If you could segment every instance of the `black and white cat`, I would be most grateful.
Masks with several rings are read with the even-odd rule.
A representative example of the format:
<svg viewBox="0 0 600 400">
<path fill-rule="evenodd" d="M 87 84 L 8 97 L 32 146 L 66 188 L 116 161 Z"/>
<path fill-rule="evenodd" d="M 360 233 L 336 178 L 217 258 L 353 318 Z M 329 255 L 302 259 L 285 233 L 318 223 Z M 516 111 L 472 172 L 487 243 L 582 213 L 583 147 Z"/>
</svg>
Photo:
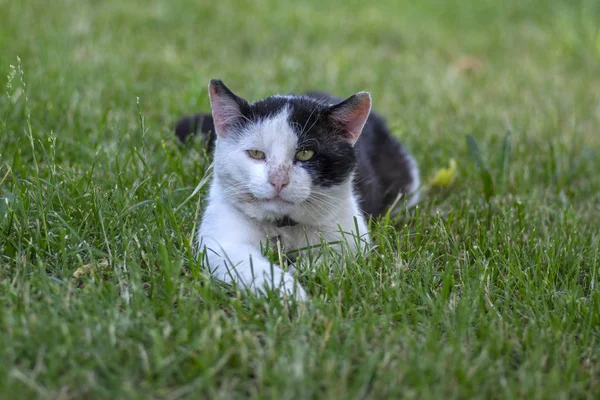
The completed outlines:
<svg viewBox="0 0 600 400">
<path fill-rule="evenodd" d="M 210 188 L 207 205 L 197 235 L 197 243 L 214 277 L 260 294 L 267 288 L 277 289 L 300 300 L 307 299 L 302 287 L 295 285 L 293 275 L 264 257 L 260 250 L 269 237 L 271 243 L 277 241 L 287 251 L 333 242 L 339 251 L 359 252 L 368 249 L 369 239 L 366 218 L 380 216 L 401 196 L 407 198 L 409 207 L 418 200 L 419 174 L 415 161 L 389 132 L 383 118 L 371 112 L 371 98 L 368 92 L 357 93 L 343 101 L 324 93 L 315 92 L 304 95 L 275 95 L 251 104 L 234 94 L 219 80 L 211 80 L 209 90 L 212 115 L 199 115 L 184 118 L 177 124 L 176 133 L 182 141 L 199 129 L 208 136 L 210 146 L 214 151 L 214 175 Z"/>
</svg>

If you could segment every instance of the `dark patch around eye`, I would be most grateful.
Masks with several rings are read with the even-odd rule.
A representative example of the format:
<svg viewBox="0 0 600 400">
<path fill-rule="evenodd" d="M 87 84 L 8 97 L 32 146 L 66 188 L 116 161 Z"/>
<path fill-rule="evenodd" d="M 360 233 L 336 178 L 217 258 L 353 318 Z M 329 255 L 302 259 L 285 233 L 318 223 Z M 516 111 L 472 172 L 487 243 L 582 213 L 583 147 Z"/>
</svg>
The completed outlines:
<svg viewBox="0 0 600 400">
<path fill-rule="evenodd" d="M 301 166 L 306 169 L 315 185 L 324 187 L 328 187 L 343 183 L 349 176 L 353 170 L 356 164 L 356 160 L 353 148 L 349 144 L 346 146 L 340 145 L 326 146 L 322 147 L 320 152 L 315 154 L 311 159 L 301 162 Z"/>
<path fill-rule="evenodd" d="M 290 116 L 290 123 L 298 137 L 298 151 L 311 150 L 315 152 L 314 156 L 308 160 L 300 162 L 301 167 L 307 170 L 314 184 L 323 187 L 328 187 L 340 184 L 346 181 L 356 166 L 356 159 L 354 148 L 344 139 L 342 134 L 336 130 L 336 127 L 330 125 L 324 117 L 325 106 L 311 100 L 294 101 Z"/>
</svg>

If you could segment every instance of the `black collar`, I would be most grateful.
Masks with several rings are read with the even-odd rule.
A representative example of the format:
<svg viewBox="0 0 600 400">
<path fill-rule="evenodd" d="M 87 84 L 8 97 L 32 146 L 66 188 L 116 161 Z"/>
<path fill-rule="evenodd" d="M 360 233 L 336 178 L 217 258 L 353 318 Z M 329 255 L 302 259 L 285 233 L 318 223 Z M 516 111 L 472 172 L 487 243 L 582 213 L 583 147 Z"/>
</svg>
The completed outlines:
<svg viewBox="0 0 600 400">
<path fill-rule="evenodd" d="M 299 223 L 295 221 L 288 216 L 285 216 L 279 219 L 276 219 L 275 223 L 278 228 L 285 227 L 289 227 L 294 226 L 298 224 Z"/>
</svg>

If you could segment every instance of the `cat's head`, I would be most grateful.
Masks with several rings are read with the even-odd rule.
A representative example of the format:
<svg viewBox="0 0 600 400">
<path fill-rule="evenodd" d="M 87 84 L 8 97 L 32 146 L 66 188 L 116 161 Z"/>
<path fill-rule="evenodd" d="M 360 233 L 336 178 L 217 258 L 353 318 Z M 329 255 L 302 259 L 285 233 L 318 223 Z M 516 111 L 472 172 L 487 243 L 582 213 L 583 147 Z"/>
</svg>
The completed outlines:
<svg viewBox="0 0 600 400">
<path fill-rule="evenodd" d="M 249 103 L 233 93 L 219 80 L 212 80 L 209 85 L 210 100 L 217 138 L 214 159 L 214 172 L 226 196 L 250 216 L 259 220 L 267 219 L 271 220 L 287 216 L 302 222 L 309 215 L 317 219 L 340 207 L 338 200 L 340 196 L 348 196 L 352 186 L 352 178 L 356 163 L 356 158 L 353 146 L 358 139 L 370 113 L 371 101 L 368 92 L 360 92 L 337 104 L 329 105 L 305 96 L 272 96 L 254 103 Z"/>
</svg>

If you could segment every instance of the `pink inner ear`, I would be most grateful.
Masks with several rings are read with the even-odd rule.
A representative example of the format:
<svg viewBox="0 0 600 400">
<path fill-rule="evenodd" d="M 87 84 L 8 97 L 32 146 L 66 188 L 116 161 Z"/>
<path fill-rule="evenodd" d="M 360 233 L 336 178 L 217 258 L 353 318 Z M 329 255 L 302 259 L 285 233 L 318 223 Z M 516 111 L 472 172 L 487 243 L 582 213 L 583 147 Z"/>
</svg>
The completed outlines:
<svg viewBox="0 0 600 400">
<path fill-rule="evenodd" d="M 219 88 L 209 84 L 209 93 L 211 106 L 215 127 L 216 134 L 220 136 L 225 135 L 227 131 L 240 115 L 240 109 L 235 99 L 229 96 L 226 92 Z"/>
<path fill-rule="evenodd" d="M 333 107 L 335 108 L 332 114 L 332 118 L 343 127 L 347 137 L 354 144 L 358 139 L 367 120 L 371 109 L 371 101 L 369 93 L 365 92 L 361 92 L 352 96 L 340 104 Z"/>
</svg>

